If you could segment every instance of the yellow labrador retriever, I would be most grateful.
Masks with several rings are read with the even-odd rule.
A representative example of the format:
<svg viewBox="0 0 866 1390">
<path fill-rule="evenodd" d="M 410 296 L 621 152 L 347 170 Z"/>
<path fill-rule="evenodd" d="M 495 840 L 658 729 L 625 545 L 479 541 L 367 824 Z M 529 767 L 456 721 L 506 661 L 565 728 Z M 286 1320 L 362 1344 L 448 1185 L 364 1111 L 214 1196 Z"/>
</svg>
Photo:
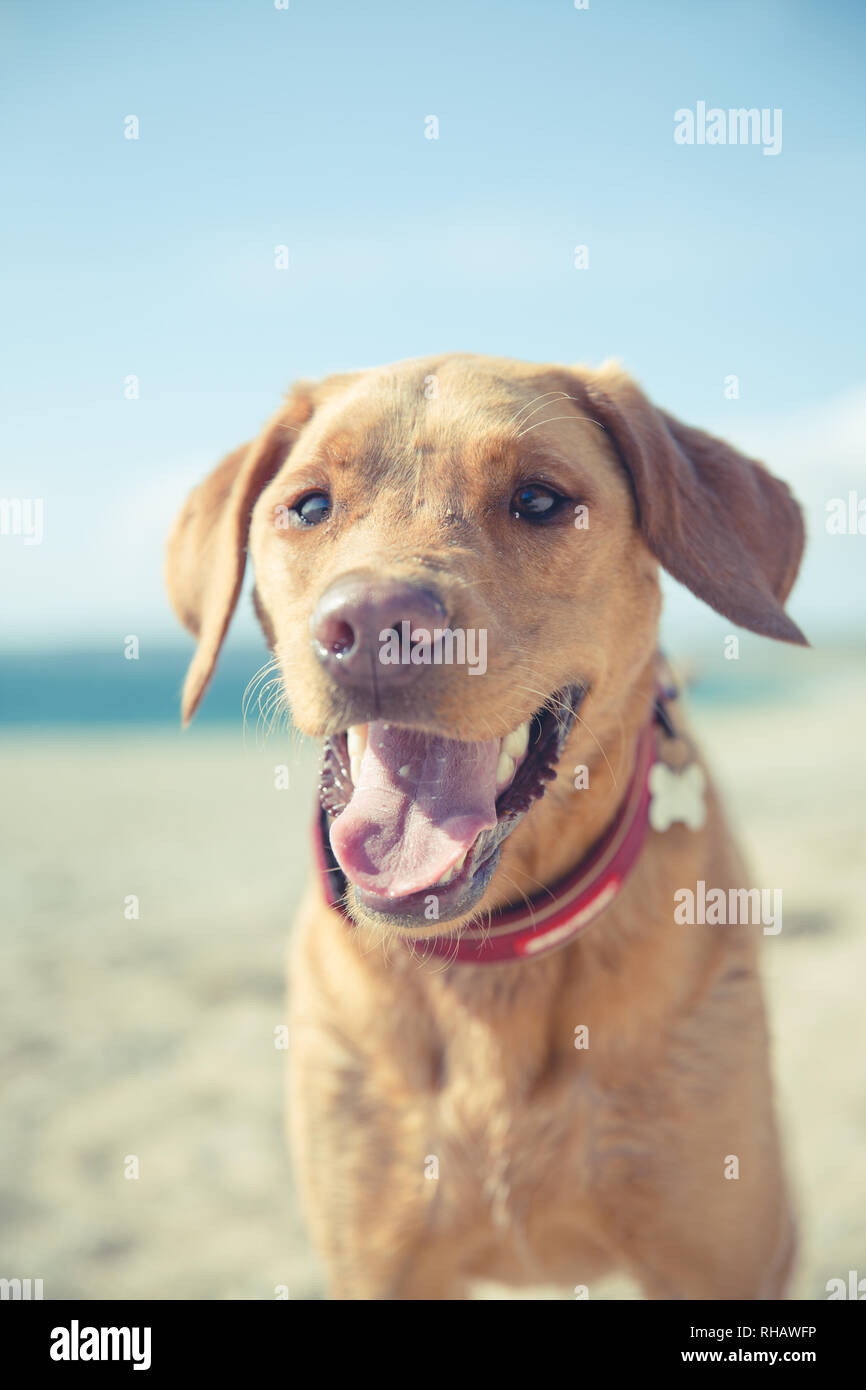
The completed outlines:
<svg viewBox="0 0 866 1390">
<path fill-rule="evenodd" d="M 757 950 L 766 922 L 701 761 L 685 731 L 657 650 L 660 565 L 733 623 L 782 642 L 806 641 L 783 609 L 804 548 L 801 512 L 784 484 L 726 444 L 657 410 L 624 373 L 450 354 L 298 384 L 255 441 L 233 452 L 189 497 L 168 544 L 168 588 L 180 619 L 199 639 L 182 695 L 188 722 L 206 689 L 240 590 L 248 548 L 255 568 L 255 604 L 299 729 L 323 743 L 323 768 L 311 855 L 315 868 L 293 943 L 290 1114 L 298 1179 L 335 1298 L 459 1299 L 476 1277 L 587 1288 L 606 1270 L 632 1273 L 650 1298 L 777 1299 L 784 1291 L 795 1245 L 776 1128 Z"/>
</svg>

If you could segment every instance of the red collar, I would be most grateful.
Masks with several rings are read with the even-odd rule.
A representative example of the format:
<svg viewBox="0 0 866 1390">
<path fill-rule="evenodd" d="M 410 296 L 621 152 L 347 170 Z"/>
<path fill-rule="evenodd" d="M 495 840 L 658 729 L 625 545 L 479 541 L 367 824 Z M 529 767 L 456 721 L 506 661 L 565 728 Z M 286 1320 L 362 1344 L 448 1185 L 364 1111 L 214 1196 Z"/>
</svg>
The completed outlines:
<svg viewBox="0 0 866 1390">
<path fill-rule="evenodd" d="M 655 722 L 664 722 L 658 702 L 655 719 L 647 724 L 640 735 L 635 767 L 619 810 L 607 831 L 573 871 L 550 890 L 531 899 L 527 906 L 492 910 L 487 925 L 468 928 L 457 937 L 446 935 L 420 940 L 415 947 L 418 957 L 442 957 L 451 962 L 486 964 L 532 958 L 560 947 L 578 935 L 615 899 L 638 858 L 648 830 L 649 774 L 655 758 Z M 314 824 L 314 848 L 322 889 L 327 903 L 354 926 L 344 906 L 345 880 L 329 848 L 325 811 L 318 812 Z"/>
</svg>

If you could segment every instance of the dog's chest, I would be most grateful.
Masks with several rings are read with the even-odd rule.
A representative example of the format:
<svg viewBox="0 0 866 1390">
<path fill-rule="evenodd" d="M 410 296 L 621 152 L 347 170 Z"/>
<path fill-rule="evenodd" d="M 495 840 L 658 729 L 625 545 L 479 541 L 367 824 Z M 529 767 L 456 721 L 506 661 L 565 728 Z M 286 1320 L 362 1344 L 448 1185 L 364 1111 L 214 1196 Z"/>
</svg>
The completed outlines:
<svg viewBox="0 0 866 1390">
<path fill-rule="evenodd" d="M 444 1051 L 439 1086 L 431 1099 L 428 1115 L 429 1153 L 437 1158 L 439 1208 L 445 1220 L 486 1219 L 497 1231 L 519 1226 L 566 1201 L 572 1208 L 591 1187 L 595 1146 L 608 1127 L 606 1100 L 594 1083 L 586 1056 L 578 1057 L 575 1049 L 555 1048 L 539 1035 L 505 1040 L 499 1030 L 476 1020 L 454 1031 Z"/>
</svg>

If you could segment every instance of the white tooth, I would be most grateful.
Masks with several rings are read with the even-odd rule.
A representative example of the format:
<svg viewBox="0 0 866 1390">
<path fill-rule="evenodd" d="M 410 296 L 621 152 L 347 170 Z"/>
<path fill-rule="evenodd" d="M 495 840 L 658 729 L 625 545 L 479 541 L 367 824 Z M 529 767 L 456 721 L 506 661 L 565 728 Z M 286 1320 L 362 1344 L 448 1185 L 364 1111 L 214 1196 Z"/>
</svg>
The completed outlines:
<svg viewBox="0 0 866 1390">
<path fill-rule="evenodd" d="M 503 751 L 500 754 L 496 770 L 496 780 L 497 790 L 501 789 L 510 781 L 514 774 L 515 768 L 515 764 L 513 759 L 508 752 Z"/>
<path fill-rule="evenodd" d="M 364 725 L 350 726 L 347 731 L 347 748 L 350 758 L 357 756 L 362 757 L 366 747 L 368 735 L 368 727 L 365 723 Z"/>
<path fill-rule="evenodd" d="M 512 757 L 515 761 L 523 756 L 527 751 L 530 733 L 529 721 L 526 721 L 515 730 L 509 733 L 503 740 L 502 751 Z"/>
<path fill-rule="evenodd" d="M 407 764 L 398 769 L 398 774 L 402 777 L 407 777 L 409 774 L 411 769 L 411 765 Z"/>
<path fill-rule="evenodd" d="M 368 741 L 368 725 L 349 726 L 346 734 L 352 782 L 356 787 L 359 781 L 361 765 Z"/>
<path fill-rule="evenodd" d="M 436 880 L 436 884 L 441 886 L 449 883 L 458 876 L 464 866 L 468 851 L 464 851 L 458 860 L 453 864 Z"/>
</svg>

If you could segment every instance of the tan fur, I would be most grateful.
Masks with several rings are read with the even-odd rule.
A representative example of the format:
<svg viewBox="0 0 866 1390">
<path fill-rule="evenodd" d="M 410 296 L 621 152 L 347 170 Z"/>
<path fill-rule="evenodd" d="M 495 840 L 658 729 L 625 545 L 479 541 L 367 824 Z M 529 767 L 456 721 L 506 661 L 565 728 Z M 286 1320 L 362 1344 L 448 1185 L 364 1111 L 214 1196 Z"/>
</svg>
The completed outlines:
<svg viewBox="0 0 866 1390">
<path fill-rule="evenodd" d="M 794 1241 L 776 1132 L 757 956 L 760 927 L 675 927 L 672 896 L 678 887 L 750 885 L 713 793 L 706 827 L 652 833 L 621 895 L 577 942 L 536 961 L 480 967 L 419 960 L 413 944 L 426 933 L 387 931 L 350 900 L 356 927 L 325 906 L 317 882 L 311 885 L 293 942 L 291 1009 L 291 1129 L 298 1178 L 335 1298 L 460 1298 L 473 1276 L 585 1286 L 614 1268 L 634 1274 L 650 1298 L 773 1298 L 782 1296 Z M 436 585 L 453 625 L 488 629 L 488 672 L 478 681 L 460 667 L 430 667 L 410 697 L 399 695 L 385 716 L 468 741 L 503 734 L 531 715 L 552 692 L 579 678 L 591 686 L 552 785 L 510 836 L 479 912 L 543 891 L 576 864 L 611 822 L 629 777 L 657 680 L 658 561 L 732 620 L 783 640 L 805 640 L 782 609 L 804 544 L 799 510 L 783 484 L 721 442 L 664 416 L 615 365 L 596 371 L 449 355 L 354 374 L 296 390 L 254 444 L 235 452 L 191 497 L 172 538 L 167 580 L 178 614 L 201 638 L 183 701 L 189 719 L 205 689 L 238 593 L 248 526 L 258 612 L 280 665 L 297 726 L 317 738 L 359 721 L 355 698 L 332 686 L 311 652 L 308 623 L 316 599 L 338 575 L 364 566 Z M 509 515 L 508 498 L 527 479 L 551 481 L 589 507 L 590 529 L 526 527 Z M 336 498 L 331 521 L 306 533 L 274 527 L 278 508 L 325 484 Z M 576 794 L 571 769 L 587 764 L 591 786 Z M 723 1176 L 729 1155 L 739 1158 L 739 1180 Z M 579 1025 L 589 1027 L 589 1049 L 573 1046 Z"/>
</svg>

